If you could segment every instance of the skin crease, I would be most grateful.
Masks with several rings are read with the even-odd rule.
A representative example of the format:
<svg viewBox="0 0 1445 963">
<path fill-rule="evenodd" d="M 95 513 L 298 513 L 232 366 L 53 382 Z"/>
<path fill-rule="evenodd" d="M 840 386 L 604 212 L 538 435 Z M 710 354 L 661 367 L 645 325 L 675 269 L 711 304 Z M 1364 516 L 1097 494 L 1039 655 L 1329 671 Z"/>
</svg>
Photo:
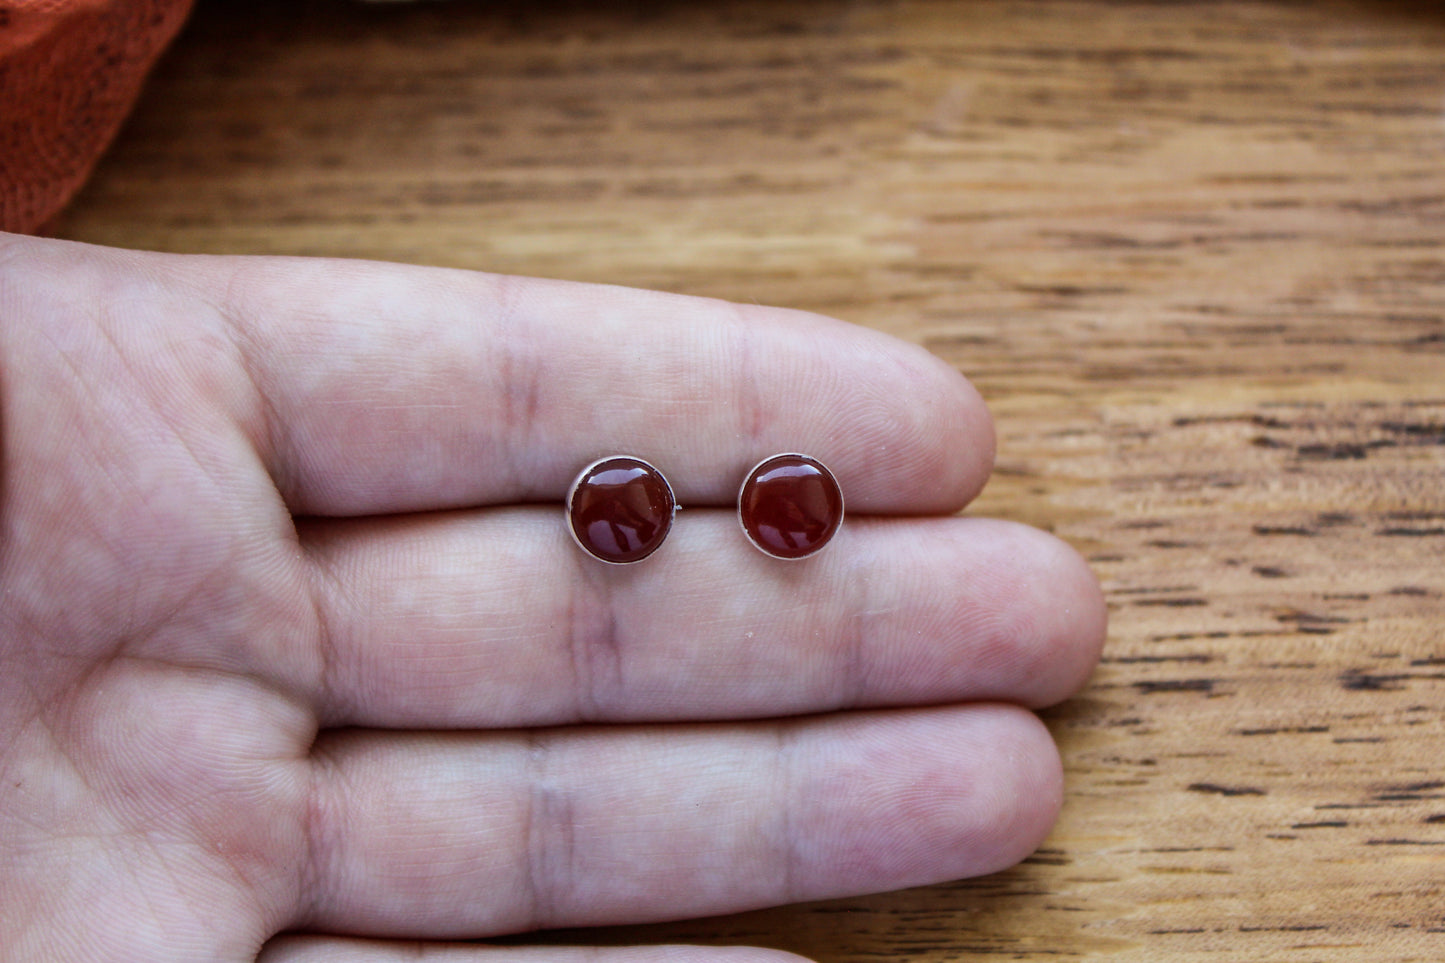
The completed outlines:
<svg viewBox="0 0 1445 963">
<path fill-rule="evenodd" d="M 797 312 L 603 287 L 356 262 L 160 256 L 0 235 L 0 799 L 0 958 L 30 961 L 385 961 L 412 959 L 607 963 L 622 950 L 488 948 L 450 943 L 540 928 L 661 920 L 917 885 L 1002 869 L 1030 853 L 1052 825 L 1062 798 L 1059 759 L 1047 731 L 1028 710 L 1065 699 L 1085 682 L 1104 638 L 1104 602 L 1080 557 L 1054 538 L 1012 523 L 949 517 L 981 489 L 992 461 L 993 429 L 976 391 L 926 352 L 864 329 Z M 565 489 L 582 465 L 624 450 L 655 459 L 685 507 L 662 549 L 638 565 L 603 566 L 576 550 L 560 515 Z M 822 458 L 843 485 L 849 517 L 825 553 L 782 563 L 753 550 L 736 525 L 740 475 L 767 453 L 803 450 Z M 626 953 L 662 963 L 781 957 L 765 950 L 658 946 Z"/>
</svg>

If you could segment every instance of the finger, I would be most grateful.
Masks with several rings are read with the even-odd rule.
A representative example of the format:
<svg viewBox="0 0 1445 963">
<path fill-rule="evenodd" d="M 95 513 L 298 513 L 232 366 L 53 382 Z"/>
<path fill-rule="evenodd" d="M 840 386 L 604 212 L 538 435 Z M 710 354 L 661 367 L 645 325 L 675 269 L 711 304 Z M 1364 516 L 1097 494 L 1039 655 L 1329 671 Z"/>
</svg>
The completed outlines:
<svg viewBox="0 0 1445 963">
<path fill-rule="evenodd" d="M 301 909 L 296 928 L 378 936 L 475 937 L 540 928 L 663 920 L 907 887 L 995 871 L 1018 861 L 1038 844 L 1056 816 L 1062 793 L 1057 753 L 1042 723 L 1023 710 L 998 704 L 825 717 L 733 727 L 609 728 L 508 735 L 337 733 L 322 746 L 314 802 L 310 903 Z"/>
<path fill-rule="evenodd" d="M 734 500 L 744 472 L 763 457 L 781 451 L 806 451 L 827 463 L 844 484 L 850 509 L 865 513 L 949 513 L 959 508 L 980 490 L 993 463 L 992 425 L 978 393 L 955 371 L 920 348 L 873 331 L 805 313 L 619 288 L 370 263 L 295 259 L 212 262 L 217 307 L 230 321 L 257 393 L 263 431 L 257 442 L 284 497 L 296 514 L 352 516 L 559 498 L 579 468 L 602 455 L 625 452 L 650 459 L 668 475 L 685 505 Z"/>
<path fill-rule="evenodd" d="M 1061 701 L 1082 685 L 1094 665 L 1104 636 L 1105 606 L 1097 583 L 1079 556 L 1061 541 L 1024 525 L 962 518 L 850 521 L 824 553 L 803 563 L 778 562 L 757 552 L 743 539 L 734 514 L 685 511 L 658 555 L 633 567 L 602 566 L 580 553 L 564 533 L 559 511 L 538 508 L 400 518 L 377 523 L 327 522 L 302 530 L 319 571 L 317 603 L 327 634 L 324 677 L 311 696 L 325 724 L 410 728 L 511 727 L 598 721 L 665 721 L 776 716 L 857 707 L 981 700 L 1011 701 L 1035 707 Z"/>
<path fill-rule="evenodd" d="M 429 963 L 805 963 L 802 957 L 776 950 L 747 947 L 661 946 L 609 947 L 508 947 L 347 939 L 327 937 L 286 936 L 273 940 L 263 950 L 256 963 L 398 963 L 423 960 Z"/>
</svg>

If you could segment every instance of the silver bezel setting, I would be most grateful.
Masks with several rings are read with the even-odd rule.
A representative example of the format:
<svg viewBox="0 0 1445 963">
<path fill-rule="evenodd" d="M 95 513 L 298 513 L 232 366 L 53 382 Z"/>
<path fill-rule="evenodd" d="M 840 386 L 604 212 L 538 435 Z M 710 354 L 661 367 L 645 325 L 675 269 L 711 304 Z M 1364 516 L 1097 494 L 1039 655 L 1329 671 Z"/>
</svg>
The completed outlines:
<svg viewBox="0 0 1445 963">
<path fill-rule="evenodd" d="M 796 451 L 774 453 L 760 460 L 745 474 L 738 490 L 736 515 L 739 526 L 747 540 L 761 553 L 771 558 L 787 562 L 801 562 L 815 557 L 829 547 L 841 529 L 846 515 L 846 506 L 844 494 L 836 476 L 827 465 L 814 456 Z M 759 543 L 748 529 L 742 518 L 742 496 L 748 484 L 763 466 L 777 458 L 791 457 L 805 460 L 820 469 L 832 482 L 839 494 L 839 513 L 838 524 L 826 543 L 808 554 L 796 557 L 789 557 L 776 554 Z"/>
<path fill-rule="evenodd" d="M 587 556 L 600 563 L 622 567 L 639 564 L 654 555 L 669 535 L 680 507 L 674 490 L 665 474 L 653 464 L 645 459 L 625 453 L 614 453 L 596 459 L 585 466 L 577 473 L 568 489 L 564 505 L 564 519 L 567 530 L 574 543 Z M 583 479 L 600 464 L 619 459 L 624 459 L 635 462 L 648 469 L 661 480 L 667 491 L 673 507 L 662 538 L 654 549 L 642 557 L 631 561 L 616 561 L 598 556 L 583 544 L 575 529 L 572 511 L 574 497 Z"/>
</svg>

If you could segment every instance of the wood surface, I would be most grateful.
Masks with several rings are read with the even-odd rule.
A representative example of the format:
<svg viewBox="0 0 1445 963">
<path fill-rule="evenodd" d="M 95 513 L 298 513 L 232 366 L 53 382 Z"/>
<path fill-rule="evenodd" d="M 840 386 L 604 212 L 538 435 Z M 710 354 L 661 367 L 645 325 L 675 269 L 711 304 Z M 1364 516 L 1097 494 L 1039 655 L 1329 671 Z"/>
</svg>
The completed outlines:
<svg viewBox="0 0 1445 963">
<path fill-rule="evenodd" d="M 162 250 L 353 255 L 625 284 L 815 309 L 922 342 L 977 381 L 1001 426 L 997 477 L 975 509 L 1053 529 L 1089 556 L 1112 601 L 1106 659 L 1086 693 L 1046 715 L 1067 761 L 1067 810 L 1045 849 L 1012 872 L 925 889 L 712 920 L 547 939 L 747 941 L 797 950 L 822 960 L 1431 961 L 1445 960 L 1445 4 L 1372 2 L 1091 2 L 1087 0 L 705 0 L 634 3 L 479 2 L 413 6 L 207 2 L 159 71 L 134 119 L 60 230 L 73 238 Z"/>
</svg>

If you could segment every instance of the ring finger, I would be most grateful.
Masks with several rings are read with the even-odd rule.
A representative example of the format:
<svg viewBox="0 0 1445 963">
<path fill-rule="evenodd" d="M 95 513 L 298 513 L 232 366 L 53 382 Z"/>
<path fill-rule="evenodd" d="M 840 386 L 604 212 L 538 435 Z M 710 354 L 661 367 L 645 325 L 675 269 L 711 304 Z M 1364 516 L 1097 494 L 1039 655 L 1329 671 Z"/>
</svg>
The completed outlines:
<svg viewBox="0 0 1445 963">
<path fill-rule="evenodd" d="M 1046 730 L 1030 712 L 999 704 L 837 715 L 739 726 L 617 727 L 509 734 L 388 734 L 354 730 L 330 734 L 319 747 L 311 816 L 312 860 L 294 926 L 303 930 L 415 938 L 478 937 L 531 929 L 663 920 L 906 887 L 995 871 L 1019 860 L 1039 843 L 1062 801 L 1059 759 Z"/>
</svg>

